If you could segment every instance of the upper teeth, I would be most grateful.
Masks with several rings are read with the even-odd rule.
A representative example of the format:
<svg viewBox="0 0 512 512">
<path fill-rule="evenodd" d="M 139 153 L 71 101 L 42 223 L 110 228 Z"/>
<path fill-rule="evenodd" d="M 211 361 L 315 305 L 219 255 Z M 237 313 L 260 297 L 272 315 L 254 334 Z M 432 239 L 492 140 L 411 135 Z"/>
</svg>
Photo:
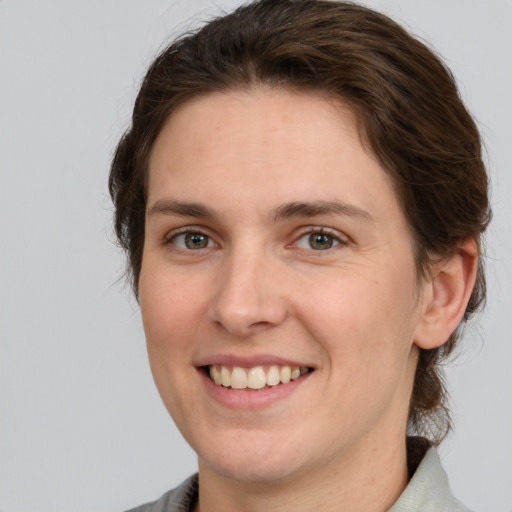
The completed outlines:
<svg viewBox="0 0 512 512">
<path fill-rule="evenodd" d="M 261 389 L 267 386 L 274 386 L 281 383 L 287 383 L 295 379 L 308 372 L 307 368 L 274 365 L 269 367 L 266 372 L 262 366 L 259 366 L 247 369 L 239 367 L 231 367 L 211 365 L 209 368 L 210 376 L 216 384 L 235 389 Z"/>
</svg>

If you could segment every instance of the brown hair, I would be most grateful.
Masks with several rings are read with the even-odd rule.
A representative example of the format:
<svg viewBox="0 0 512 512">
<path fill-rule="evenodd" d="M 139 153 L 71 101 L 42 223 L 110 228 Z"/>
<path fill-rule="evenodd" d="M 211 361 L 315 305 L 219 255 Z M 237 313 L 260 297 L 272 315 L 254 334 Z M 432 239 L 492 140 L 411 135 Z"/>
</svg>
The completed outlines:
<svg viewBox="0 0 512 512">
<path fill-rule="evenodd" d="M 490 219 L 487 175 L 481 156 L 481 141 L 477 127 L 460 99 L 453 76 L 433 52 L 384 15 L 353 3 L 316 0 L 261 0 L 239 8 L 230 14 L 213 20 L 194 33 L 186 34 L 174 42 L 158 56 L 148 70 L 135 103 L 131 126 L 119 143 L 112 162 L 109 186 L 115 209 L 115 228 L 120 245 L 127 251 L 133 287 L 136 294 L 142 259 L 145 220 L 147 167 L 152 146 L 165 120 L 180 104 L 213 92 L 249 88 L 257 84 L 299 90 L 324 91 L 349 103 L 359 120 L 362 138 L 390 176 L 413 234 L 419 276 L 427 274 L 433 258 L 448 257 L 462 240 L 475 239 L 478 243 Z M 439 443 L 450 427 L 441 363 L 453 350 L 459 335 L 459 328 L 441 348 L 420 351 L 409 415 L 409 431 L 428 436 L 433 443 Z M 477 310 L 485 298 L 485 279 L 480 259 L 477 281 L 464 316 L 464 322 Z"/>
</svg>

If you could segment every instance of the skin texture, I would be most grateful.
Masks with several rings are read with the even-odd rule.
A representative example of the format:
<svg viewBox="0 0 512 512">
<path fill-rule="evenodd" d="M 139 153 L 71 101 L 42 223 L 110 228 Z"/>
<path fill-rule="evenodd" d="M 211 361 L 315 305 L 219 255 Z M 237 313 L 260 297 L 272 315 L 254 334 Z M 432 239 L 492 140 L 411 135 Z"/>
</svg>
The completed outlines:
<svg viewBox="0 0 512 512">
<path fill-rule="evenodd" d="M 150 164 L 146 233 L 139 290 L 150 361 L 155 381 L 166 407 L 199 458 L 201 510 L 308 510 L 319 506 L 324 510 L 384 510 L 392 505 L 407 483 L 405 441 L 408 408 L 419 347 L 440 345 L 460 320 L 475 266 L 470 247 L 436 270 L 432 279 L 419 279 L 415 267 L 411 234 L 386 173 L 362 145 L 351 112 L 340 103 L 319 95 L 262 89 L 213 94 L 181 106 L 165 124 L 153 148 Z M 201 367 L 212 363 L 245 366 L 268 365 L 275 361 L 296 364 L 314 369 L 284 392 L 275 387 L 254 399 L 256 391 L 228 391 L 217 394 Z M 333 242 L 328 250 L 311 249 L 309 234 L 321 231 Z M 191 232 L 205 235 L 205 248 L 186 248 L 184 235 Z"/>
</svg>

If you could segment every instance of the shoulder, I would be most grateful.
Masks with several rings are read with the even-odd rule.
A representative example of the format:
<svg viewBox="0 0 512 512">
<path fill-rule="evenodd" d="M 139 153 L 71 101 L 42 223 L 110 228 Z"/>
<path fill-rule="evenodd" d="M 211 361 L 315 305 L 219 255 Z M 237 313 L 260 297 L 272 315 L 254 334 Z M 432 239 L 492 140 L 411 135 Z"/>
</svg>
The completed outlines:
<svg viewBox="0 0 512 512">
<path fill-rule="evenodd" d="M 425 454 L 406 488 L 396 503 L 390 508 L 388 512 L 409 512 L 413 511 L 430 512 L 473 512 L 454 497 L 451 491 L 446 473 L 442 467 L 437 451 L 434 447 L 430 447 Z"/>
<path fill-rule="evenodd" d="M 165 493 L 161 498 L 154 502 L 145 504 L 129 510 L 128 512 L 188 512 L 192 510 L 197 500 L 198 486 L 198 479 L 197 475 L 193 475 L 183 482 L 180 486 Z"/>
</svg>

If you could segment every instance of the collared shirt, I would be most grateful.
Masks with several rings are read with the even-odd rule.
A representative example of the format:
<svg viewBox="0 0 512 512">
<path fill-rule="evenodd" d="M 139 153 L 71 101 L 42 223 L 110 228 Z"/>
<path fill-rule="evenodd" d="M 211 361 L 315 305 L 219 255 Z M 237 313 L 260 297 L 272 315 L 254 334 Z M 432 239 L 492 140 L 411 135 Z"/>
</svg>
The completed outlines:
<svg viewBox="0 0 512 512">
<path fill-rule="evenodd" d="M 439 457 L 435 448 L 429 448 L 407 486 L 398 500 L 387 512 L 473 512 L 455 498 L 451 492 L 446 474 L 441 465 Z M 192 512 L 197 501 L 198 493 L 198 475 L 193 475 L 183 482 L 179 487 L 164 494 L 158 501 L 135 508 L 127 512 Z"/>
<path fill-rule="evenodd" d="M 432 447 L 426 453 L 407 486 L 397 501 L 387 512 L 409 512 L 413 511 L 424 512 L 473 512 L 454 497 L 451 491 L 446 473 L 442 467 L 437 451 Z"/>
</svg>

